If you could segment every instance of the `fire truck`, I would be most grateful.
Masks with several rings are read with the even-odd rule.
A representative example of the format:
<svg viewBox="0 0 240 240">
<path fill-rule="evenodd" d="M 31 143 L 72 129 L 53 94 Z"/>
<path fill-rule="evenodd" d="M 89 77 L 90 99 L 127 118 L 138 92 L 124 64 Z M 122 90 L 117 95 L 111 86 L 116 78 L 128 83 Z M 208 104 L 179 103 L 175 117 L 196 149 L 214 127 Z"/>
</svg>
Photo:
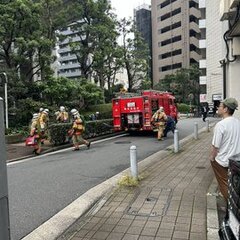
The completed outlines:
<svg viewBox="0 0 240 240">
<path fill-rule="evenodd" d="M 175 102 L 175 97 L 171 93 L 152 90 L 145 90 L 138 94 L 133 94 L 129 93 L 121 94 L 117 97 L 112 100 L 112 104 L 113 126 L 115 131 L 123 131 L 121 130 L 130 131 L 153 131 L 154 127 L 151 123 L 151 118 L 154 113 L 158 110 L 160 106 L 164 107 L 165 114 L 171 116 L 177 124 L 178 116 L 177 108 Z"/>
</svg>

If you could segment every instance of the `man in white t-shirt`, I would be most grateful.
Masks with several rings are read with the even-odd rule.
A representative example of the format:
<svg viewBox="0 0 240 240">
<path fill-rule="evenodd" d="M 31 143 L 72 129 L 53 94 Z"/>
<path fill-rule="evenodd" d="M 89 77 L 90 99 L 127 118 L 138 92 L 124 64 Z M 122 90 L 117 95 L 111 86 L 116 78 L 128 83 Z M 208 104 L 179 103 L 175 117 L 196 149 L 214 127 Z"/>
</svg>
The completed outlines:
<svg viewBox="0 0 240 240">
<path fill-rule="evenodd" d="M 212 147 L 210 157 L 212 167 L 219 185 L 220 191 L 224 197 L 227 202 L 228 195 L 228 173 L 229 159 L 235 155 L 240 154 L 240 121 L 236 118 L 232 116 L 237 108 L 239 104 L 235 98 L 227 98 L 221 102 L 218 108 L 218 115 L 224 118 L 216 124 L 214 131 L 214 135 L 212 141 Z"/>
</svg>

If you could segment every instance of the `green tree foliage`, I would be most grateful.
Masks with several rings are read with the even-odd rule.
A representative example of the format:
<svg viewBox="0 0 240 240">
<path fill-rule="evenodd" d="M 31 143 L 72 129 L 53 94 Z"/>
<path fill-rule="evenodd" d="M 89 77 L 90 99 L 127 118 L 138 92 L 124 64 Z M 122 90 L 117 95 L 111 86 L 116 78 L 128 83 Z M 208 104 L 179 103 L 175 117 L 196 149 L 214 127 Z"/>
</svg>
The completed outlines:
<svg viewBox="0 0 240 240">
<path fill-rule="evenodd" d="M 159 82 L 155 87 L 157 89 L 163 91 L 168 91 L 174 93 L 175 96 L 178 102 L 186 103 L 189 104 L 189 103 L 193 104 L 198 105 L 199 101 L 199 79 L 200 73 L 197 65 L 193 65 L 188 69 L 184 69 L 184 68 L 177 70 L 174 74 L 166 75 L 164 79 Z"/>
<path fill-rule="evenodd" d="M 33 80 L 34 75 L 42 74 L 41 75 L 42 80 L 49 75 L 50 69 L 50 64 L 53 59 L 52 55 L 52 50 L 55 45 L 56 36 L 55 35 L 55 31 L 63 22 L 59 20 L 61 15 L 60 7 L 63 1 L 59 0 L 38 0 L 34 1 L 28 0 L 14 0 L 12 1 L 0 2 L 0 56 L 4 66 L 3 69 L 8 72 L 12 80 L 16 82 L 19 78 L 24 82 L 34 81 Z M 58 13 L 56 13 L 56 9 L 60 9 Z"/>
<path fill-rule="evenodd" d="M 95 70 L 101 71 L 99 70 L 104 64 L 105 57 L 109 54 L 110 50 L 105 47 L 112 49 L 112 47 L 109 43 L 116 42 L 116 38 L 117 34 L 115 30 L 115 25 L 113 17 L 110 12 L 111 6 L 108 0 L 79 0 L 74 2 L 74 7 L 71 13 L 75 20 L 70 27 L 71 29 L 80 40 L 76 42 L 70 41 L 71 50 L 76 54 L 80 67 L 83 78 L 88 80 L 93 70 L 93 65 Z M 99 78 L 100 85 L 102 88 L 104 84 L 104 80 L 102 76 L 98 76 Z M 95 62 L 99 62 L 96 65 Z"/>
<path fill-rule="evenodd" d="M 122 39 L 123 59 L 123 64 L 127 72 L 128 80 L 128 86 L 129 84 L 128 91 L 131 92 L 135 88 L 139 88 L 141 81 L 146 80 L 147 76 L 149 51 L 146 44 L 145 44 L 143 39 L 137 31 L 132 21 L 125 18 L 118 23 L 118 28 Z"/>
</svg>

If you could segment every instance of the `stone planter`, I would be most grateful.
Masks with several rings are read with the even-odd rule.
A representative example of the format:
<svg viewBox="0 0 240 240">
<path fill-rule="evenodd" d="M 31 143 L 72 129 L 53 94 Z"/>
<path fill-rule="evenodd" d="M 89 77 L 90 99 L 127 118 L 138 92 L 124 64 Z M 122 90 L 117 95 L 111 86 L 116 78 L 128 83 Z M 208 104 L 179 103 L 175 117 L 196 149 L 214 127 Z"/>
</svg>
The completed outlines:
<svg viewBox="0 0 240 240">
<path fill-rule="evenodd" d="M 6 144 L 9 144 L 22 142 L 24 141 L 26 137 L 25 137 L 21 134 L 14 134 L 12 135 L 5 135 Z"/>
</svg>

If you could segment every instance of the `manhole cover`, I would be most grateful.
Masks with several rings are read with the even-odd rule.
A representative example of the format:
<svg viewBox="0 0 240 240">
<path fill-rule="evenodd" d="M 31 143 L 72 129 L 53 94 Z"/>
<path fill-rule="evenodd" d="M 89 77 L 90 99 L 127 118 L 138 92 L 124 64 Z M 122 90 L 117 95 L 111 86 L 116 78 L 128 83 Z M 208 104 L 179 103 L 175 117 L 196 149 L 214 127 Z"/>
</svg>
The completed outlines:
<svg viewBox="0 0 240 240">
<path fill-rule="evenodd" d="M 126 212 L 127 214 L 132 215 L 146 217 L 151 217 L 164 216 L 166 213 L 168 209 L 172 196 L 172 189 L 168 188 L 159 188 L 157 192 L 155 190 L 154 192 L 152 188 L 147 187 L 135 192 L 135 195 L 129 206 L 127 207 Z M 161 196 L 162 200 L 158 201 Z M 147 195 L 149 197 L 144 197 Z"/>
<path fill-rule="evenodd" d="M 198 169 L 206 169 L 206 167 L 200 166 L 195 167 Z"/>
<path fill-rule="evenodd" d="M 128 144 L 132 142 L 130 141 L 117 141 L 119 142 L 115 142 L 115 144 Z"/>
</svg>

